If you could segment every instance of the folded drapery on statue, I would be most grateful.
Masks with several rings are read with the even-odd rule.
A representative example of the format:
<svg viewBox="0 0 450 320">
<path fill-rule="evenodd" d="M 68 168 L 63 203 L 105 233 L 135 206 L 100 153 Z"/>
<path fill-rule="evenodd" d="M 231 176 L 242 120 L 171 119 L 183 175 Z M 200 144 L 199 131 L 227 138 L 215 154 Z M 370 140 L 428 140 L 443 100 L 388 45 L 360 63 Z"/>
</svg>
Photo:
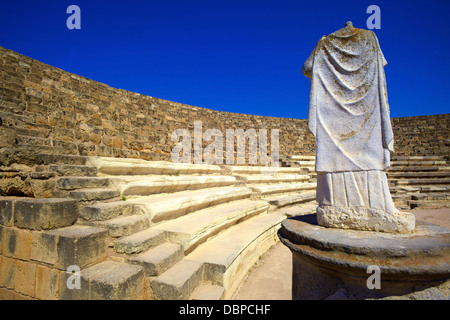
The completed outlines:
<svg viewBox="0 0 450 320">
<path fill-rule="evenodd" d="M 342 29 L 320 39 L 313 52 L 305 63 L 302 72 L 311 79 L 311 86 L 309 120 L 309 128 L 316 137 L 316 171 L 336 172 L 341 171 L 370 170 L 385 170 L 390 164 L 390 151 L 393 151 L 393 134 L 390 120 L 384 71 L 383 67 L 387 64 L 374 33 L 370 31 L 351 27 Z"/>
</svg>

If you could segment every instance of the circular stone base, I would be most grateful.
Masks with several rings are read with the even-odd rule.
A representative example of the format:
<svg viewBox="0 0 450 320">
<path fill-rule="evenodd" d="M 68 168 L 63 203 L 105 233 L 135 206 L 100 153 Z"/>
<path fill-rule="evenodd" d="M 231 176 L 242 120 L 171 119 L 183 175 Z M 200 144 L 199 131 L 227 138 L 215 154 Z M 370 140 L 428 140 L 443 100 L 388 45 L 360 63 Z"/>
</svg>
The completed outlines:
<svg viewBox="0 0 450 320">
<path fill-rule="evenodd" d="M 382 298 L 415 294 L 431 288 L 447 288 L 434 297 L 445 300 L 448 296 L 448 285 L 443 285 L 450 277 L 450 230 L 439 226 L 417 221 L 415 231 L 409 234 L 393 234 L 369 231 L 347 230 L 318 226 L 315 213 L 284 220 L 278 234 L 281 241 L 290 248 L 293 255 L 293 278 L 292 299 L 311 299 L 342 298 L 353 299 Z"/>
</svg>

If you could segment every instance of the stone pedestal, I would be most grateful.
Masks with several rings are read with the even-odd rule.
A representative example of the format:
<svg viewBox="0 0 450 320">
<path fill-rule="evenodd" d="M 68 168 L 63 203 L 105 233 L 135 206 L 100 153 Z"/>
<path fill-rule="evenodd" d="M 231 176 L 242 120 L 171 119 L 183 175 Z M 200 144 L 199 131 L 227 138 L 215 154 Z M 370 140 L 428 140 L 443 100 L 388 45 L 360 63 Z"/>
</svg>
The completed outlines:
<svg viewBox="0 0 450 320">
<path fill-rule="evenodd" d="M 427 299 L 449 299 L 450 259 L 450 230 L 439 226 L 417 221 L 415 232 L 408 234 L 399 234 L 320 227 L 314 214 L 285 219 L 278 234 L 281 241 L 290 248 L 293 256 L 292 295 L 293 299 L 342 299 L 393 298 L 397 297 Z M 368 266 L 374 266 L 379 268 L 380 289 L 369 289 L 367 285 L 369 277 L 375 276 L 376 271 Z"/>
</svg>

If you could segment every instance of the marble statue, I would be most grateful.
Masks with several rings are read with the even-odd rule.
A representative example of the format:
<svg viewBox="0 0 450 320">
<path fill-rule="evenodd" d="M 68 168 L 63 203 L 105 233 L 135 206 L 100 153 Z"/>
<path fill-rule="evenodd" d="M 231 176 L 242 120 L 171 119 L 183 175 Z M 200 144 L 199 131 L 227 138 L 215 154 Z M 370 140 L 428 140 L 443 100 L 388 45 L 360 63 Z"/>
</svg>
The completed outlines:
<svg viewBox="0 0 450 320">
<path fill-rule="evenodd" d="M 320 39 L 314 50 L 303 66 L 303 74 L 311 79 L 311 85 L 309 111 L 309 128 L 316 137 L 317 201 L 319 205 L 317 209 L 318 222 L 321 226 L 391 232 L 410 232 L 414 230 L 415 220 L 412 214 L 399 211 L 395 206 L 392 199 L 385 170 L 390 166 L 390 156 L 394 149 L 394 138 L 391 125 L 384 70 L 387 64 L 374 31 L 354 28 L 351 22 L 347 22 L 345 27 Z"/>
</svg>

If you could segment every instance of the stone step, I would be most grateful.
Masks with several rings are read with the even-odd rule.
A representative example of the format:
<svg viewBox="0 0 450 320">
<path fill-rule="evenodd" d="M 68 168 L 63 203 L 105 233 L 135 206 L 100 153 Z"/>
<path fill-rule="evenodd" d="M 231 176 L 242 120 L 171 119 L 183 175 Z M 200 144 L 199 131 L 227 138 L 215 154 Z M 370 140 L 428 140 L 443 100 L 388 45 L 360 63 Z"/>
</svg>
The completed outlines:
<svg viewBox="0 0 450 320">
<path fill-rule="evenodd" d="M 286 217 L 282 214 L 273 213 L 262 214 L 229 228 L 210 240 L 202 244 L 185 258 L 194 261 L 204 264 L 204 280 L 209 281 L 215 285 L 222 285 L 225 289 L 225 299 L 229 299 L 242 281 L 243 281 L 249 270 L 264 252 L 277 241 L 276 233 L 279 228 L 280 224 Z"/>
<path fill-rule="evenodd" d="M 305 182 L 312 178 L 308 175 L 296 175 L 290 174 L 264 175 L 254 174 L 252 175 L 236 175 L 235 177 L 241 181 L 245 183 L 253 184 L 260 183 L 273 183 L 284 182 L 288 181 L 291 182 Z"/>
<path fill-rule="evenodd" d="M 316 209 L 318 205 L 316 202 L 309 202 L 311 203 L 306 203 L 301 205 L 288 207 L 279 209 L 278 208 L 277 213 L 285 215 L 289 218 L 301 215 L 311 214 L 315 214 L 316 213 Z"/>
<path fill-rule="evenodd" d="M 313 155 L 293 155 L 289 157 L 290 159 L 295 161 L 296 160 L 307 160 L 311 161 L 315 160 L 315 156 Z"/>
<path fill-rule="evenodd" d="M 432 172 L 439 171 L 446 172 L 450 171 L 450 166 L 432 166 L 422 167 L 418 166 L 412 167 L 407 167 L 403 166 L 397 167 L 392 167 L 392 166 L 388 168 L 387 173 L 388 174 L 394 172 Z"/>
<path fill-rule="evenodd" d="M 39 261 L 53 266 L 58 269 L 65 270 L 71 265 L 75 265 L 82 269 L 87 266 L 106 258 L 106 253 L 108 233 L 107 229 L 89 226 L 79 225 L 72 226 L 43 232 L 37 232 L 33 234 L 32 242 L 31 255 L 31 260 Z"/>
<path fill-rule="evenodd" d="M 412 194 L 411 196 L 411 200 L 450 200 L 450 194 L 446 193 L 421 193 L 419 194 Z"/>
<path fill-rule="evenodd" d="M 144 272 L 141 266 L 111 261 L 106 261 L 82 270 L 80 281 L 81 287 L 79 290 L 75 289 L 69 290 L 66 285 L 66 281 L 61 282 L 62 293 L 61 298 L 65 300 L 133 300 L 143 299 L 143 292 Z"/>
<path fill-rule="evenodd" d="M 119 190 L 111 188 L 90 188 L 88 189 L 79 189 L 69 192 L 70 197 L 75 199 L 79 201 L 86 201 L 84 202 L 93 201 L 99 201 L 111 199 L 119 196 L 120 194 Z"/>
<path fill-rule="evenodd" d="M 225 288 L 221 286 L 217 285 L 207 284 L 203 284 L 194 289 L 194 290 L 189 298 L 191 300 L 222 300 L 224 296 L 225 290 Z"/>
<path fill-rule="evenodd" d="M 84 220 L 91 221 L 102 221 L 112 219 L 121 216 L 126 216 L 134 214 L 134 205 L 128 201 L 114 201 L 112 202 L 104 202 L 87 205 L 83 207 L 80 211 L 80 215 Z"/>
<path fill-rule="evenodd" d="M 165 220 L 176 218 L 191 212 L 218 204 L 240 199 L 249 198 L 253 192 L 250 188 L 242 187 L 220 187 L 204 189 L 183 191 L 174 193 L 149 196 L 128 200 L 126 202 L 134 205 L 134 213 L 146 215 L 152 223 L 158 223 Z"/>
<path fill-rule="evenodd" d="M 149 222 L 147 217 L 140 215 L 131 215 L 129 216 L 122 216 L 112 219 L 104 221 L 99 221 L 93 222 L 93 225 L 107 228 L 109 232 L 109 236 L 115 238 L 124 237 L 141 231 L 149 228 Z"/>
<path fill-rule="evenodd" d="M 101 157 L 89 157 L 88 160 L 89 165 L 97 167 L 99 173 L 111 175 L 137 175 L 160 174 L 170 174 L 174 175 L 193 174 L 199 173 L 202 174 L 207 174 L 220 173 L 221 169 L 220 167 L 215 165 L 201 164 L 175 163 L 164 161 L 148 161 L 140 159 L 117 158 Z"/>
<path fill-rule="evenodd" d="M 431 178 L 424 178 L 420 179 L 399 179 L 395 181 L 394 182 L 398 185 L 425 185 L 423 184 L 432 185 L 442 185 L 442 184 L 446 185 L 450 185 L 450 178 L 435 178 L 437 179 Z"/>
<path fill-rule="evenodd" d="M 78 189 L 93 188 L 97 188 L 108 187 L 111 181 L 107 178 L 99 177 L 63 177 L 58 179 L 57 184 L 57 188 L 61 190 L 71 190 Z"/>
<path fill-rule="evenodd" d="M 450 192 L 450 186 L 448 185 L 420 185 L 418 186 L 398 186 L 390 187 L 390 190 L 392 194 L 399 194 L 406 193 L 410 194 L 423 193 L 432 193 L 436 192 L 441 193 Z"/>
<path fill-rule="evenodd" d="M 193 292 L 195 288 L 201 284 L 202 280 L 203 266 L 202 262 L 183 259 L 159 276 L 151 280 L 150 285 L 153 291 L 155 299 L 160 300 L 187 300 Z"/>
<path fill-rule="evenodd" d="M 167 237 L 164 231 L 150 228 L 139 232 L 126 236 L 114 241 L 114 248 L 116 252 L 120 253 L 133 254 L 142 252 L 149 249 L 157 246 L 167 240 Z"/>
<path fill-rule="evenodd" d="M 147 277 L 152 277 L 157 276 L 161 274 L 178 262 L 184 257 L 183 249 L 181 245 L 167 242 L 168 243 L 163 243 L 140 254 L 134 257 L 128 259 L 128 263 L 140 265 L 144 268 L 144 272 Z"/>
<path fill-rule="evenodd" d="M 304 172 L 301 168 L 281 167 L 259 166 L 226 166 L 224 169 L 234 175 L 237 174 L 257 174 L 264 175 L 285 174 L 300 174 Z"/>
<path fill-rule="evenodd" d="M 262 195 L 266 195 L 278 193 L 297 192 L 314 189 L 316 188 L 316 183 L 286 183 L 284 184 L 269 184 L 253 185 L 249 185 L 254 191 Z"/>
<path fill-rule="evenodd" d="M 48 171 L 57 173 L 58 175 L 63 176 L 96 176 L 97 174 L 97 168 L 93 166 L 80 165 L 68 164 L 53 164 L 49 165 Z"/>
<path fill-rule="evenodd" d="M 203 209 L 179 218 L 158 224 L 153 228 L 164 231 L 167 234 L 171 241 L 181 244 L 186 254 L 192 251 L 199 245 L 211 237 L 223 230 L 246 219 L 250 218 L 265 211 L 269 208 L 269 204 L 265 201 L 257 201 L 245 199 L 231 202 Z"/>
<path fill-rule="evenodd" d="M 422 160 L 446 160 L 446 157 L 442 156 L 395 156 L 390 160 L 395 161 L 406 161 L 411 160 L 409 161 Z"/>
<path fill-rule="evenodd" d="M 42 146 L 51 146 L 51 140 L 47 138 L 38 137 L 19 134 L 18 133 L 16 137 L 17 139 L 17 144 L 21 146 L 25 145 Z"/>
<path fill-rule="evenodd" d="M 446 166 L 447 162 L 446 160 L 399 160 L 397 161 L 391 161 L 391 165 L 392 167 L 405 166 L 416 166 L 420 167 L 433 166 Z"/>
<path fill-rule="evenodd" d="M 302 203 L 316 200 L 316 190 L 313 190 L 309 191 L 304 191 L 300 193 L 266 198 L 264 199 L 267 201 L 272 205 L 276 206 L 278 208 Z"/>
<path fill-rule="evenodd" d="M 128 196 L 133 195 L 147 195 L 159 193 L 168 193 L 186 190 L 192 190 L 206 188 L 225 186 L 233 186 L 236 182 L 236 178 L 231 176 L 212 175 L 206 176 L 182 175 L 184 176 L 166 176 L 156 175 L 154 176 L 135 176 L 111 178 L 112 183 L 118 188 L 120 189 L 122 195 Z"/>
<path fill-rule="evenodd" d="M 387 176 L 389 180 L 394 180 L 400 178 L 443 178 L 450 177 L 450 172 L 441 171 L 439 172 L 433 171 L 431 172 L 387 172 Z"/>
<path fill-rule="evenodd" d="M 88 157 L 82 156 L 71 155 L 55 154 L 39 154 L 38 156 L 37 154 L 38 164 L 50 165 L 54 164 L 69 165 L 79 165 L 83 166 L 87 164 Z"/>
<path fill-rule="evenodd" d="M 78 202 L 72 199 L 48 198 L 37 199 L 33 198 L 13 197 L 0 197 L 0 224 L 7 226 L 12 226 L 24 229 L 35 230 L 47 230 L 61 228 L 73 225 L 77 220 L 79 216 L 79 206 Z"/>
<path fill-rule="evenodd" d="M 407 202 L 409 207 L 412 209 L 416 208 L 427 209 L 449 208 L 450 208 L 450 201 L 448 200 L 408 200 Z"/>
</svg>

